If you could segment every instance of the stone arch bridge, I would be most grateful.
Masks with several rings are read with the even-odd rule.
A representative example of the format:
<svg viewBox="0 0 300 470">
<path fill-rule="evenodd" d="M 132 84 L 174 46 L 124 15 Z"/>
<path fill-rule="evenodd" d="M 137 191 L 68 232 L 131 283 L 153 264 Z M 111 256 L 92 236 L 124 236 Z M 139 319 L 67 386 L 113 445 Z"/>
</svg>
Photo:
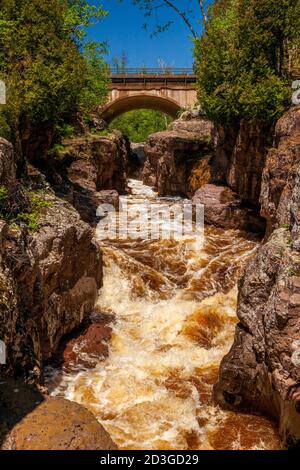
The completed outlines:
<svg viewBox="0 0 300 470">
<path fill-rule="evenodd" d="M 149 69 L 145 70 L 137 69 L 127 69 L 120 72 L 112 69 L 110 90 L 108 102 L 102 110 L 102 118 L 108 123 L 118 116 L 128 111 L 144 108 L 158 110 L 176 118 L 180 109 L 192 107 L 196 104 L 197 99 L 196 84 L 196 77 L 192 69 L 175 69 L 163 71 L 162 69 Z"/>
</svg>

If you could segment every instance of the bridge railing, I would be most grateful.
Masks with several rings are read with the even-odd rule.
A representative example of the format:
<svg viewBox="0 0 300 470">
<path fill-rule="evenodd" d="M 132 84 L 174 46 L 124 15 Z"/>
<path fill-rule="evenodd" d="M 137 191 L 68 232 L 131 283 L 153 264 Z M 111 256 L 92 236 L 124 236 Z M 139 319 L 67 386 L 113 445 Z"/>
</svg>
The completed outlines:
<svg viewBox="0 0 300 470">
<path fill-rule="evenodd" d="M 163 76 L 161 75 L 170 76 L 174 76 L 178 75 L 191 76 L 195 75 L 193 68 L 177 68 L 169 67 L 151 68 L 140 66 L 142 67 L 130 68 L 110 68 L 110 72 L 112 76 L 149 76 L 147 75 L 156 76 Z"/>
</svg>

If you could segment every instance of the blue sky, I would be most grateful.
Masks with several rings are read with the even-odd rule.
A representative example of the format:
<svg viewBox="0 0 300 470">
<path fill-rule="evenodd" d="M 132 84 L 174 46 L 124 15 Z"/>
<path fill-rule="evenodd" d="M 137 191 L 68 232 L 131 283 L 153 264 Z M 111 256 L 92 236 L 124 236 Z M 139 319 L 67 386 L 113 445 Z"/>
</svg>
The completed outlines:
<svg viewBox="0 0 300 470">
<path fill-rule="evenodd" d="M 108 62 L 114 56 L 121 56 L 123 49 L 127 54 L 129 67 L 145 65 L 149 67 L 157 67 L 159 59 L 163 59 L 167 63 L 176 67 L 189 67 L 193 64 L 192 51 L 192 42 L 189 36 L 189 31 L 181 19 L 175 14 L 165 9 L 166 14 L 159 13 L 159 19 L 164 20 L 174 20 L 174 24 L 165 32 L 158 35 L 157 37 L 151 38 L 149 31 L 145 31 L 142 26 L 146 21 L 143 13 L 137 7 L 133 5 L 131 0 L 124 0 L 120 5 L 119 0 L 108 0 L 96 1 L 90 1 L 95 4 L 103 4 L 104 8 L 109 12 L 109 16 L 100 23 L 88 29 L 88 39 L 103 41 L 107 41 L 109 46 L 109 51 Z M 181 0 L 176 3 L 189 6 L 196 12 L 199 12 L 198 0 Z M 202 26 L 199 24 L 200 14 L 194 18 L 192 22 L 199 32 Z M 207 0 L 208 4 L 212 0 Z"/>
</svg>

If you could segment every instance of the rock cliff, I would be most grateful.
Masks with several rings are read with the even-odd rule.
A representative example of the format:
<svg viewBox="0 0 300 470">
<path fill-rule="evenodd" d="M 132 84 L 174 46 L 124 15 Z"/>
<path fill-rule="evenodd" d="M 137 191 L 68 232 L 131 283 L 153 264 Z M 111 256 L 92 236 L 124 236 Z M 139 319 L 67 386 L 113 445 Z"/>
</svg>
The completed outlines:
<svg viewBox="0 0 300 470">
<path fill-rule="evenodd" d="M 272 128 L 261 123 L 257 124 L 242 121 L 238 126 L 231 128 L 216 127 L 213 131 L 214 157 L 212 164 L 212 182 L 229 186 L 238 196 L 245 203 L 258 207 L 261 188 L 262 175 L 268 150 L 272 143 Z"/>
<path fill-rule="evenodd" d="M 145 184 L 157 187 L 160 196 L 171 195 L 186 195 L 190 196 L 203 184 L 208 182 L 210 178 L 209 163 L 212 151 L 211 140 L 212 123 L 203 117 L 191 120 L 180 119 L 172 124 L 168 131 L 157 133 L 150 135 L 147 143 L 144 148 L 146 159 L 143 174 L 143 180 Z M 200 181 L 196 181 L 199 173 Z"/>
<path fill-rule="evenodd" d="M 282 440 L 288 447 L 299 446 L 300 438 L 300 252 L 300 107 L 294 107 L 278 121 L 275 131 L 274 147 L 269 150 L 263 175 L 261 197 L 262 213 L 268 222 L 268 231 L 265 243 L 261 245 L 256 254 L 247 267 L 239 285 L 239 293 L 237 313 L 240 321 L 237 327 L 234 342 L 230 352 L 222 361 L 218 382 L 214 389 L 214 395 L 217 402 L 230 409 L 249 410 L 270 415 L 279 421 Z"/>
<path fill-rule="evenodd" d="M 43 190 L 43 209 L 31 230 L 24 223 L 19 226 L 8 224 L 3 220 L 0 221 L 0 339 L 5 342 L 7 349 L 7 358 L 6 371 L 38 382 L 41 376 L 43 363 L 55 352 L 61 338 L 81 323 L 84 318 L 92 311 L 102 282 L 102 259 L 98 246 L 94 243 L 92 229 L 80 219 L 79 215 L 67 202 L 57 198 L 47 186 Z M 1 141 L 0 161 L 13 161 L 12 149 L 9 143 Z M 2 164 L 0 185 L 6 185 L 9 177 L 14 178 L 13 167 Z"/>
<path fill-rule="evenodd" d="M 251 208 L 244 206 L 238 196 L 230 188 L 218 185 L 210 184 L 206 184 L 197 190 L 192 199 L 192 204 L 200 204 L 204 205 L 204 217 L 205 223 L 228 229 L 236 229 L 248 232 L 263 234 L 265 227 L 265 220 L 259 216 L 256 211 Z"/>
<path fill-rule="evenodd" d="M 127 190 L 127 179 L 130 163 L 130 147 L 128 142 L 119 131 L 115 131 L 110 134 L 103 136 L 99 135 L 87 134 L 64 141 L 64 148 L 51 166 L 46 172 L 50 183 L 58 195 L 67 199 L 76 209 L 80 214 L 82 219 L 89 223 L 95 223 L 97 219 L 96 214 L 99 204 L 106 202 L 118 206 L 118 194 L 125 194 Z"/>
</svg>

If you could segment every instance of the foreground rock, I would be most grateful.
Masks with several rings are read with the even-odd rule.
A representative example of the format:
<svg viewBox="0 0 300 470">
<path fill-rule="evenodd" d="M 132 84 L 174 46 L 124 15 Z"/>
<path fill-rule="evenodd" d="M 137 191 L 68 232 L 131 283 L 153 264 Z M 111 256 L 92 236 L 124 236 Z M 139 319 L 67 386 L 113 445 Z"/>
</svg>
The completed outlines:
<svg viewBox="0 0 300 470">
<path fill-rule="evenodd" d="M 253 210 L 243 206 L 241 201 L 237 196 L 230 188 L 222 186 L 218 186 L 211 184 L 204 185 L 197 191 L 192 199 L 193 204 L 200 204 L 204 205 L 204 217 L 206 223 L 228 229 L 237 229 L 249 232 L 258 233 L 263 233 L 265 226 L 264 220 Z"/>
<path fill-rule="evenodd" d="M 280 422 L 280 430 L 284 445 L 292 447 L 300 444 L 300 344 L 299 340 L 300 322 L 300 139 L 300 107 L 291 110 L 283 116 L 277 124 L 275 142 L 277 149 L 270 149 L 263 178 L 262 199 L 263 213 L 269 222 L 269 232 L 275 229 L 265 244 L 260 247 L 255 257 L 247 267 L 239 286 L 238 315 L 240 322 L 237 327 L 234 343 L 228 355 L 223 359 L 220 370 L 219 380 L 213 391 L 216 401 L 227 408 L 260 412 L 274 417 Z"/>
<path fill-rule="evenodd" d="M 117 447 L 103 427 L 98 422 L 94 416 L 87 410 L 78 404 L 59 398 L 48 398 L 27 415 L 20 423 L 15 426 L 5 439 L 1 450 L 116 450 Z"/>
<path fill-rule="evenodd" d="M 146 157 L 146 161 L 143 173 L 143 180 L 145 184 L 157 187 L 160 196 L 171 195 L 186 195 L 190 196 L 203 184 L 208 182 L 210 178 L 210 172 L 208 163 L 211 157 L 212 148 L 211 145 L 211 137 L 212 125 L 206 118 L 202 118 L 195 121 L 187 121 L 181 120 L 172 124 L 172 130 L 151 134 L 144 149 Z"/>
</svg>

